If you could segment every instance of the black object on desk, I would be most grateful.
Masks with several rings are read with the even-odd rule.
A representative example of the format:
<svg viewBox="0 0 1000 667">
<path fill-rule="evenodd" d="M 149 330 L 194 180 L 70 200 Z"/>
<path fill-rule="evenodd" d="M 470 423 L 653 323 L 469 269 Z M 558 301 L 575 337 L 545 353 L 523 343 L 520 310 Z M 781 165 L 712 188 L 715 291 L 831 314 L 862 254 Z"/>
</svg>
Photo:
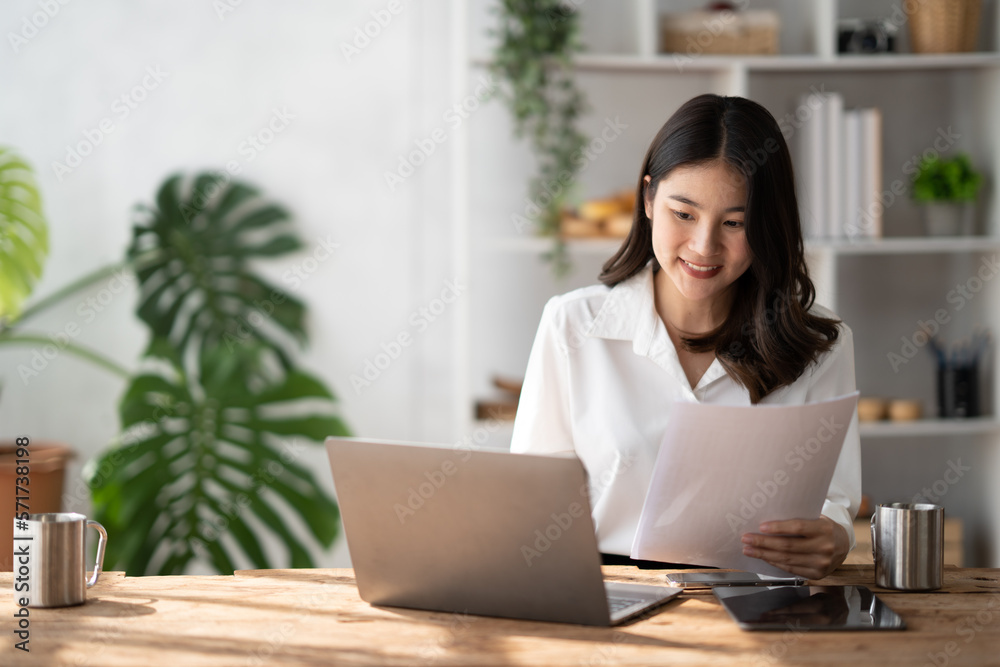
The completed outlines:
<svg viewBox="0 0 1000 667">
<path fill-rule="evenodd" d="M 886 605 L 865 586 L 782 586 L 761 589 L 754 587 L 731 587 L 713 588 L 713 593 L 740 628 L 746 630 L 873 630 L 902 630 L 906 628 L 903 619 Z"/>
</svg>

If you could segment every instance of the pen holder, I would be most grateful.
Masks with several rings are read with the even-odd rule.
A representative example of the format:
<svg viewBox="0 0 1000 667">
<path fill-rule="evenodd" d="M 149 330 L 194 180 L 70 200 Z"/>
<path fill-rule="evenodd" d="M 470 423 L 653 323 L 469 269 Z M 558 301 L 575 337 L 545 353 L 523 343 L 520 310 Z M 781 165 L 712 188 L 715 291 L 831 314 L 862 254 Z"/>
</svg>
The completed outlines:
<svg viewBox="0 0 1000 667">
<path fill-rule="evenodd" d="M 938 365 L 937 374 L 937 387 L 939 414 L 941 418 L 962 418 L 979 416 L 978 377 L 977 365 L 973 364 L 959 365 L 946 363 Z"/>
</svg>

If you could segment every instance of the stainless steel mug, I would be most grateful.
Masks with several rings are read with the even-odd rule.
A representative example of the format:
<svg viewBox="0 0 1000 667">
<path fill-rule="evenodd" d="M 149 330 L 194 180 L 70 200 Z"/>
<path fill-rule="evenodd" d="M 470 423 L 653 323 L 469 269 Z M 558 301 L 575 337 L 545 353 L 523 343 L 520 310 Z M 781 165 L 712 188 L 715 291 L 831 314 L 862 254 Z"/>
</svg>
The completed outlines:
<svg viewBox="0 0 1000 667">
<path fill-rule="evenodd" d="M 107 533 L 101 524 L 77 513 L 28 514 L 27 520 L 14 519 L 14 551 L 15 599 L 27 598 L 29 607 L 39 608 L 72 606 L 86 603 L 86 589 L 95 584 L 102 570 Z M 100 533 L 94 570 L 90 580 L 86 580 L 85 563 L 85 531 L 87 527 L 94 527 Z M 18 588 L 18 583 L 26 583 L 26 588 Z"/>
<path fill-rule="evenodd" d="M 921 503 L 891 503 L 878 505 L 871 519 L 872 547 L 875 570 L 875 583 L 880 587 L 901 590 L 933 590 L 941 587 L 943 582 L 944 508 L 937 505 Z"/>
</svg>

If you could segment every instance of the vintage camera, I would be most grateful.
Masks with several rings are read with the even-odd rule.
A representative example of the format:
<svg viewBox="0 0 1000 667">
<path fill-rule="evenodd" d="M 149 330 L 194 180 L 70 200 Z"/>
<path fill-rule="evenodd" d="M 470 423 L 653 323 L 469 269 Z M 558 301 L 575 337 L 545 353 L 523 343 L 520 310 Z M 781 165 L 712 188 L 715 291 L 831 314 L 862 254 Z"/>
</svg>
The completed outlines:
<svg viewBox="0 0 1000 667">
<path fill-rule="evenodd" d="M 838 53 L 885 53 L 895 51 L 896 35 L 897 29 L 895 25 L 886 20 L 843 19 L 838 22 Z"/>
</svg>

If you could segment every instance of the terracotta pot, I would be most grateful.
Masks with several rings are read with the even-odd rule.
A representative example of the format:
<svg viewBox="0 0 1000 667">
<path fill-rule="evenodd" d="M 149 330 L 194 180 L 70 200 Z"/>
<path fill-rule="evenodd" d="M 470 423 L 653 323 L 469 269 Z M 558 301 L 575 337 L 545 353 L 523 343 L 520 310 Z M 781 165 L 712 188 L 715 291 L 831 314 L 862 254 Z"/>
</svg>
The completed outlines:
<svg viewBox="0 0 1000 667">
<path fill-rule="evenodd" d="M 28 497 L 27 504 L 29 513 L 61 512 L 61 502 L 67 463 L 75 454 L 68 446 L 55 443 L 33 440 L 28 448 L 30 452 Z M 0 443 L 0 571 L 11 571 L 13 558 L 13 522 L 15 514 L 17 467 L 15 454 L 17 447 L 9 441 Z"/>
</svg>

